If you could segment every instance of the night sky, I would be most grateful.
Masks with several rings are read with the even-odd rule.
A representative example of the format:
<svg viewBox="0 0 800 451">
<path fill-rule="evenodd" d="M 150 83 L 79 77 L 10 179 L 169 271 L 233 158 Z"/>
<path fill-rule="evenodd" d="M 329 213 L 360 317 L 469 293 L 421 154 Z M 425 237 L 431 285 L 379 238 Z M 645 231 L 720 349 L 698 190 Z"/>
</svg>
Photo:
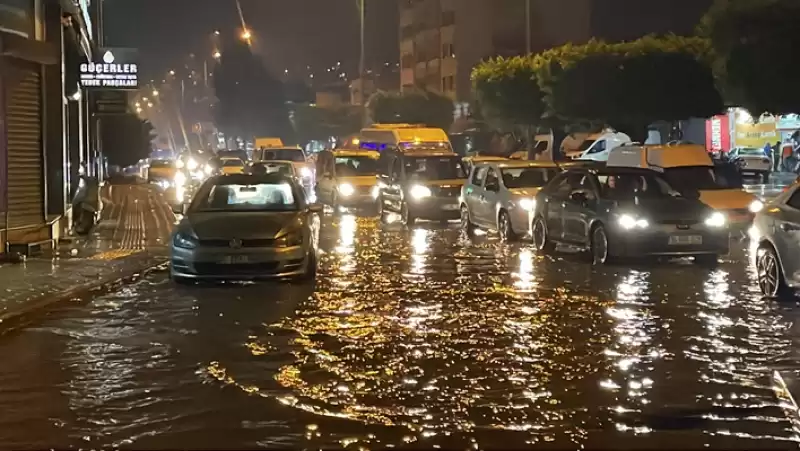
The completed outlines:
<svg viewBox="0 0 800 451">
<path fill-rule="evenodd" d="M 358 16 L 356 0 L 241 0 L 246 22 L 253 31 L 258 52 L 265 55 L 268 63 L 276 72 L 287 68 L 293 73 L 303 72 L 308 65 L 322 69 L 340 61 L 349 70 L 355 70 L 358 63 Z M 158 78 L 172 67 L 176 66 L 191 53 L 210 53 L 211 42 L 210 35 L 216 29 L 232 33 L 240 26 L 235 0 L 105 0 L 107 46 L 140 48 L 140 64 L 147 77 Z M 373 64 L 398 60 L 397 4 L 395 0 L 367 1 L 367 59 Z"/>
</svg>

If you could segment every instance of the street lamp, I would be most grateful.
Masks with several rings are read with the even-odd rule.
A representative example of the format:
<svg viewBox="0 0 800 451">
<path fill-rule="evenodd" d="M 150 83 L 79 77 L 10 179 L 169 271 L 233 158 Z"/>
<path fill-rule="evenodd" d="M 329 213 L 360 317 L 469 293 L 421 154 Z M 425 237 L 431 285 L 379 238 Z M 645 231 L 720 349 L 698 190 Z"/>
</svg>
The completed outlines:
<svg viewBox="0 0 800 451">
<path fill-rule="evenodd" d="M 252 33 L 247 29 L 244 29 L 241 35 L 242 39 L 243 39 L 246 41 L 250 41 L 252 37 Z"/>
<path fill-rule="evenodd" d="M 152 92 L 152 94 L 154 97 L 158 97 L 159 95 L 159 91 L 154 89 Z"/>
<path fill-rule="evenodd" d="M 170 70 L 169 73 L 172 77 L 173 76 L 175 75 L 175 71 L 174 70 Z"/>
<path fill-rule="evenodd" d="M 216 59 L 220 59 L 221 57 L 221 53 L 219 51 L 215 51 L 213 54 L 213 57 Z"/>
<path fill-rule="evenodd" d="M 152 102 L 148 102 L 148 104 L 147 104 L 149 108 L 152 108 L 153 107 L 153 103 Z"/>
</svg>

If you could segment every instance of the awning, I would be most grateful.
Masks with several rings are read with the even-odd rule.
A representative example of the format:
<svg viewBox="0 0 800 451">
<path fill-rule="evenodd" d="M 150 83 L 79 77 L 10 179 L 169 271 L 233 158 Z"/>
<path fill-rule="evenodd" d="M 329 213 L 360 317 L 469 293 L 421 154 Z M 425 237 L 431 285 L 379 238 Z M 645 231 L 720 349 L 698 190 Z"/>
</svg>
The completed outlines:
<svg viewBox="0 0 800 451">
<path fill-rule="evenodd" d="M 59 59 L 58 50 L 54 44 L 25 38 L 11 33 L 0 31 L 0 56 L 10 57 L 41 64 L 49 65 L 58 63 Z"/>
</svg>

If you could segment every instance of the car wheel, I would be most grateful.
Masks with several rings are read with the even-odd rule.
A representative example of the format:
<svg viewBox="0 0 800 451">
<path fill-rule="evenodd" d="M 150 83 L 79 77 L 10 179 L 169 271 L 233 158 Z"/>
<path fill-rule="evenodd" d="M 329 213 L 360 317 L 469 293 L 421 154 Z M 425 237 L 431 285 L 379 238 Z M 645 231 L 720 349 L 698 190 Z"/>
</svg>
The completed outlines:
<svg viewBox="0 0 800 451">
<path fill-rule="evenodd" d="M 513 229 L 508 213 L 504 210 L 501 210 L 498 217 L 498 230 L 502 241 L 515 241 L 517 238 L 517 236 Z"/>
<path fill-rule="evenodd" d="M 769 172 L 762 174 L 762 180 L 764 184 L 768 184 L 769 182 L 770 175 Z"/>
<path fill-rule="evenodd" d="M 401 215 L 403 222 L 406 226 L 410 227 L 414 225 L 416 221 L 416 219 L 413 215 L 409 210 L 407 203 L 403 202 L 401 209 Z"/>
<path fill-rule="evenodd" d="M 710 254 L 704 254 L 702 255 L 698 255 L 694 257 L 694 263 L 701 266 L 712 267 L 718 265 L 718 255 L 714 254 L 708 255 Z"/>
<path fill-rule="evenodd" d="M 592 228 L 590 238 L 590 253 L 593 264 L 600 265 L 610 263 L 609 241 L 608 236 L 603 225 L 599 224 Z"/>
<path fill-rule="evenodd" d="M 541 216 L 537 216 L 534 220 L 531 226 L 531 231 L 534 247 L 538 252 L 549 253 L 554 251 L 556 246 L 554 242 L 549 238 L 545 221 Z"/>
<path fill-rule="evenodd" d="M 756 260 L 756 264 L 758 284 L 760 289 L 765 296 L 772 298 L 785 298 L 790 297 L 793 293 L 786 283 L 782 268 L 776 252 L 770 244 L 763 244 L 757 249 Z"/>
<path fill-rule="evenodd" d="M 317 263 L 316 253 L 312 251 L 307 255 L 305 267 L 303 273 L 297 276 L 294 281 L 298 283 L 306 282 L 314 280 L 316 277 L 318 268 Z"/>
<path fill-rule="evenodd" d="M 471 221 L 469 217 L 469 212 L 466 205 L 462 205 L 460 211 L 460 215 L 461 229 L 470 237 L 474 236 L 475 228 L 474 224 Z"/>
</svg>

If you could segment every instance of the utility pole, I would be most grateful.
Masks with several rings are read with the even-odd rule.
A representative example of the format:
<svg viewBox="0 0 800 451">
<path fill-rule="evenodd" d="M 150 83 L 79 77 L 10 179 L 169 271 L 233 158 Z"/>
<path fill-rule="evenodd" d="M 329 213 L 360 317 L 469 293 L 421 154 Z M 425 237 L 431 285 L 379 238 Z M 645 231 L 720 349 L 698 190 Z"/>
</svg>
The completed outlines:
<svg viewBox="0 0 800 451">
<path fill-rule="evenodd" d="M 531 21 L 531 0 L 526 0 L 525 3 L 526 12 L 525 10 L 526 26 L 526 54 L 529 55 L 532 53 L 531 42 L 532 38 Z"/>
<path fill-rule="evenodd" d="M 360 35 L 359 80 L 359 88 L 358 99 L 363 110 L 363 121 L 365 125 L 367 121 L 366 99 L 365 90 L 367 85 L 366 80 L 365 57 L 365 0 L 357 0 L 357 5 L 359 12 Z"/>
</svg>

